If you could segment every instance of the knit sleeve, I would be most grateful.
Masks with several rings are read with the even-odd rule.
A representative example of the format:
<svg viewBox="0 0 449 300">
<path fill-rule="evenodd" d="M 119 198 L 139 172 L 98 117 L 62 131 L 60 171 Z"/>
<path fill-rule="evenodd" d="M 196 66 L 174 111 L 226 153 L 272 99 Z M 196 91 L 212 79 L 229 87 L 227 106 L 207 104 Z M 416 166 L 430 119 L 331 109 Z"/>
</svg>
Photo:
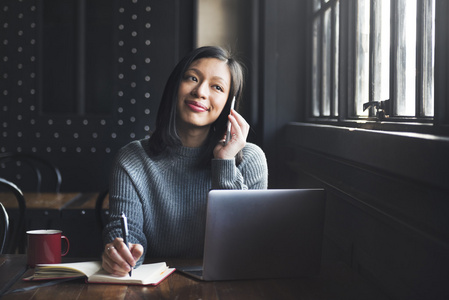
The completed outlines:
<svg viewBox="0 0 449 300">
<path fill-rule="evenodd" d="M 121 213 L 124 212 L 127 217 L 129 230 L 128 243 L 141 244 L 146 252 L 147 246 L 147 241 L 142 228 L 144 219 L 142 205 L 135 185 L 129 172 L 129 167 L 130 161 L 128 161 L 129 156 L 121 152 L 118 156 L 114 164 L 113 169 L 111 174 L 109 196 L 109 221 L 103 232 L 103 236 L 104 244 L 112 242 L 117 237 L 122 237 L 120 218 Z M 145 251 L 137 263 L 137 266 L 142 265 L 145 255 Z"/>
<path fill-rule="evenodd" d="M 255 144 L 248 143 L 243 150 L 243 160 L 239 166 L 235 166 L 235 160 L 233 159 L 228 160 L 224 159 L 213 159 L 211 171 L 212 173 L 212 189 L 267 189 L 268 185 L 268 170 L 266 158 L 264 152 Z"/>
</svg>

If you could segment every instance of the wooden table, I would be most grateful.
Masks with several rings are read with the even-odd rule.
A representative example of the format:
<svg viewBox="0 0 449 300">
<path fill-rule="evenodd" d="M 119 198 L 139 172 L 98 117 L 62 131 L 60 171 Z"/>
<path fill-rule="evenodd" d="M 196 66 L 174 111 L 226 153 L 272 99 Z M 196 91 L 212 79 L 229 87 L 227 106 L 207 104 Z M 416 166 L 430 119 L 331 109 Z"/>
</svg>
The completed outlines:
<svg viewBox="0 0 449 300">
<path fill-rule="evenodd" d="M 247 300 L 254 299 L 262 300 L 303 299 L 323 300 L 328 299 L 380 300 L 388 298 L 353 272 L 349 267 L 342 263 L 325 263 L 321 275 L 317 278 L 299 278 L 205 282 L 196 280 L 177 272 L 172 274 L 157 286 L 144 287 L 140 286 L 89 284 L 79 279 L 23 292 L 11 293 L 3 296 L 1 300 L 16 299 L 162 299 L 203 299 L 212 300 L 243 299 Z M 0 290 L 3 289 L 9 278 L 9 291 L 30 286 L 37 284 L 21 281 L 23 277 L 31 274 L 33 270 L 29 270 L 17 278 L 13 276 L 22 273 L 26 262 L 26 255 L 1 255 L 0 260 Z M 170 266 L 179 266 L 192 263 L 188 260 L 166 260 Z"/>
<path fill-rule="evenodd" d="M 61 218 L 61 211 L 72 201 L 81 194 L 79 193 L 24 193 L 24 198 L 26 203 L 26 207 L 23 232 L 19 233 L 21 237 L 19 241 L 19 253 L 25 253 L 26 241 L 25 230 L 42 229 L 60 229 L 62 225 Z M 7 210 L 10 219 L 11 229 L 16 226 L 15 222 L 19 217 L 19 211 L 17 201 L 15 197 L 12 193 L 0 193 L 0 200 Z"/>
<path fill-rule="evenodd" d="M 27 204 L 27 208 L 32 209 L 42 209 L 40 210 L 53 209 L 60 210 L 69 203 L 76 197 L 81 193 L 24 193 L 24 197 Z M 0 199 L 5 207 L 13 208 L 17 207 L 17 203 L 16 199 L 12 193 L 8 193 L 2 192 L 0 195 Z"/>
<path fill-rule="evenodd" d="M 68 237 L 71 244 L 69 253 L 68 255 L 72 257 L 88 257 L 99 256 L 102 251 L 102 238 L 101 229 L 97 226 L 95 214 L 95 205 L 98 193 L 24 193 L 24 197 L 26 202 L 25 230 L 42 229 L 60 229 Z M 18 219 L 18 208 L 17 201 L 12 193 L 0 193 L 0 201 L 5 206 L 11 220 Z M 26 241 L 25 233 L 22 233 L 23 239 L 20 244 L 20 252 L 24 254 L 24 249 Z M 106 198 L 103 214 L 108 214 L 108 202 Z M 90 244 L 90 247 L 85 247 L 86 244 Z"/>
<path fill-rule="evenodd" d="M 67 205 L 77 197 L 81 195 L 80 193 L 24 193 L 24 197 L 26 202 L 26 215 L 25 228 L 30 229 L 57 228 L 60 224 L 60 213 Z M 0 202 L 2 202 L 11 218 L 15 218 L 18 212 L 17 201 L 12 193 L 0 193 Z"/>
</svg>

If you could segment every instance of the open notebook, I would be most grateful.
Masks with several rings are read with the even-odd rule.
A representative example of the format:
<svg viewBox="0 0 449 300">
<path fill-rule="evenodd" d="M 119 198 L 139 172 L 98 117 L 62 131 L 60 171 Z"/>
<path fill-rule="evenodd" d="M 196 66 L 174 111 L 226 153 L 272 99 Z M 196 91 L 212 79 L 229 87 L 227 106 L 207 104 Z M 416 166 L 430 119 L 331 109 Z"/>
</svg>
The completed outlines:
<svg viewBox="0 0 449 300">
<path fill-rule="evenodd" d="M 325 193 L 323 189 L 272 189 L 270 190 L 213 190 L 209 192 L 208 196 L 204 254 L 202 266 L 178 266 L 177 270 L 199 279 L 207 281 L 264 278 L 275 278 L 319 275 L 320 270 L 325 206 Z"/>
<path fill-rule="evenodd" d="M 86 277 L 86 282 L 91 283 L 120 284 L 133 285 L 157 285 L 175 270 L 174 268 L 169 268 L 165 262 L 154 263 L 148 264 L 144 264 L 137 268 L 133 269 L 132 276 L 126 276 L 120 277 L 111 275 L 102 269 L 101 262 L 97 261 L 90 262 L 63 263 L 59 264 L 41 264 L 36 266 L 33 275 L 23 279 L 28 281 L 41 280 L 49 280 L 67 278 Z"/>
</svg>

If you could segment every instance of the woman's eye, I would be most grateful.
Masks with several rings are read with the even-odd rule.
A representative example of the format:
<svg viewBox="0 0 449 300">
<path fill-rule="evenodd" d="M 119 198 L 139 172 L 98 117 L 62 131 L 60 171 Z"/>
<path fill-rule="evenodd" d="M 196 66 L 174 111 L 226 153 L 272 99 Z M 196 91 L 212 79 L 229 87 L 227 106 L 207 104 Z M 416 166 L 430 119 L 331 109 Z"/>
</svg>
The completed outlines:
<svg viewBox="0 0 449 300">
<path fill-rule="evenodd" d="M 184 77 L 184 80 L 197 82 L 199 80 L 193 75 L 186 74 Z"/>
<path fill-rule="evenodd" d="M 219 91 L 223 91 L 223 88 L 220 86 L 216 85 L 215 88 L 215 89 Z"/>
</svg>

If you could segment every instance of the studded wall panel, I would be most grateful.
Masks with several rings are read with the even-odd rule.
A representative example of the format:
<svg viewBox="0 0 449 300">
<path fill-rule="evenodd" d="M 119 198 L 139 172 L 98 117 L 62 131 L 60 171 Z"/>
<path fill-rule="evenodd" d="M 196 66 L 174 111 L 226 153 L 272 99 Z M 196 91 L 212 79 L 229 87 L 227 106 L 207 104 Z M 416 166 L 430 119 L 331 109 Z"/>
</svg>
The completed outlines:
<svg viewBox="0 0 449 300">
<path fill-rule="evenodd" d="M 111 97 L 105 102 L 110 106 L 107 113 L 50 113 L 42 109 L 42 76 L 43 64 L 42 31 L 42 2 L 38 0 L 2 0 L 0 7 L 0 153 L 15 152 L 35 154 L 47 159 L 60 168 L 63 180 L 62 191 L 98 191 L 107 185 L 112 160 L 118 149 L 133 140 L 147 138 L 154 125 L 157 110 L 165 82 L 171 70 L 180 56 L 192 48 L 193 6 L 191 1 L 111 0 L 113 29 L 110 33 L 113 41 L 110 51 L 113 55 L 113 62 L 110 69 L 113 74 Z M 29 187 L 24 175 L 28 166 L 20 165 L 11 173 L 8 164 L 0 164 L 0 176 L 9 177 L 25 190 Z M 63 101 L 64 96 L 55 101 Z"/>
</svg>

